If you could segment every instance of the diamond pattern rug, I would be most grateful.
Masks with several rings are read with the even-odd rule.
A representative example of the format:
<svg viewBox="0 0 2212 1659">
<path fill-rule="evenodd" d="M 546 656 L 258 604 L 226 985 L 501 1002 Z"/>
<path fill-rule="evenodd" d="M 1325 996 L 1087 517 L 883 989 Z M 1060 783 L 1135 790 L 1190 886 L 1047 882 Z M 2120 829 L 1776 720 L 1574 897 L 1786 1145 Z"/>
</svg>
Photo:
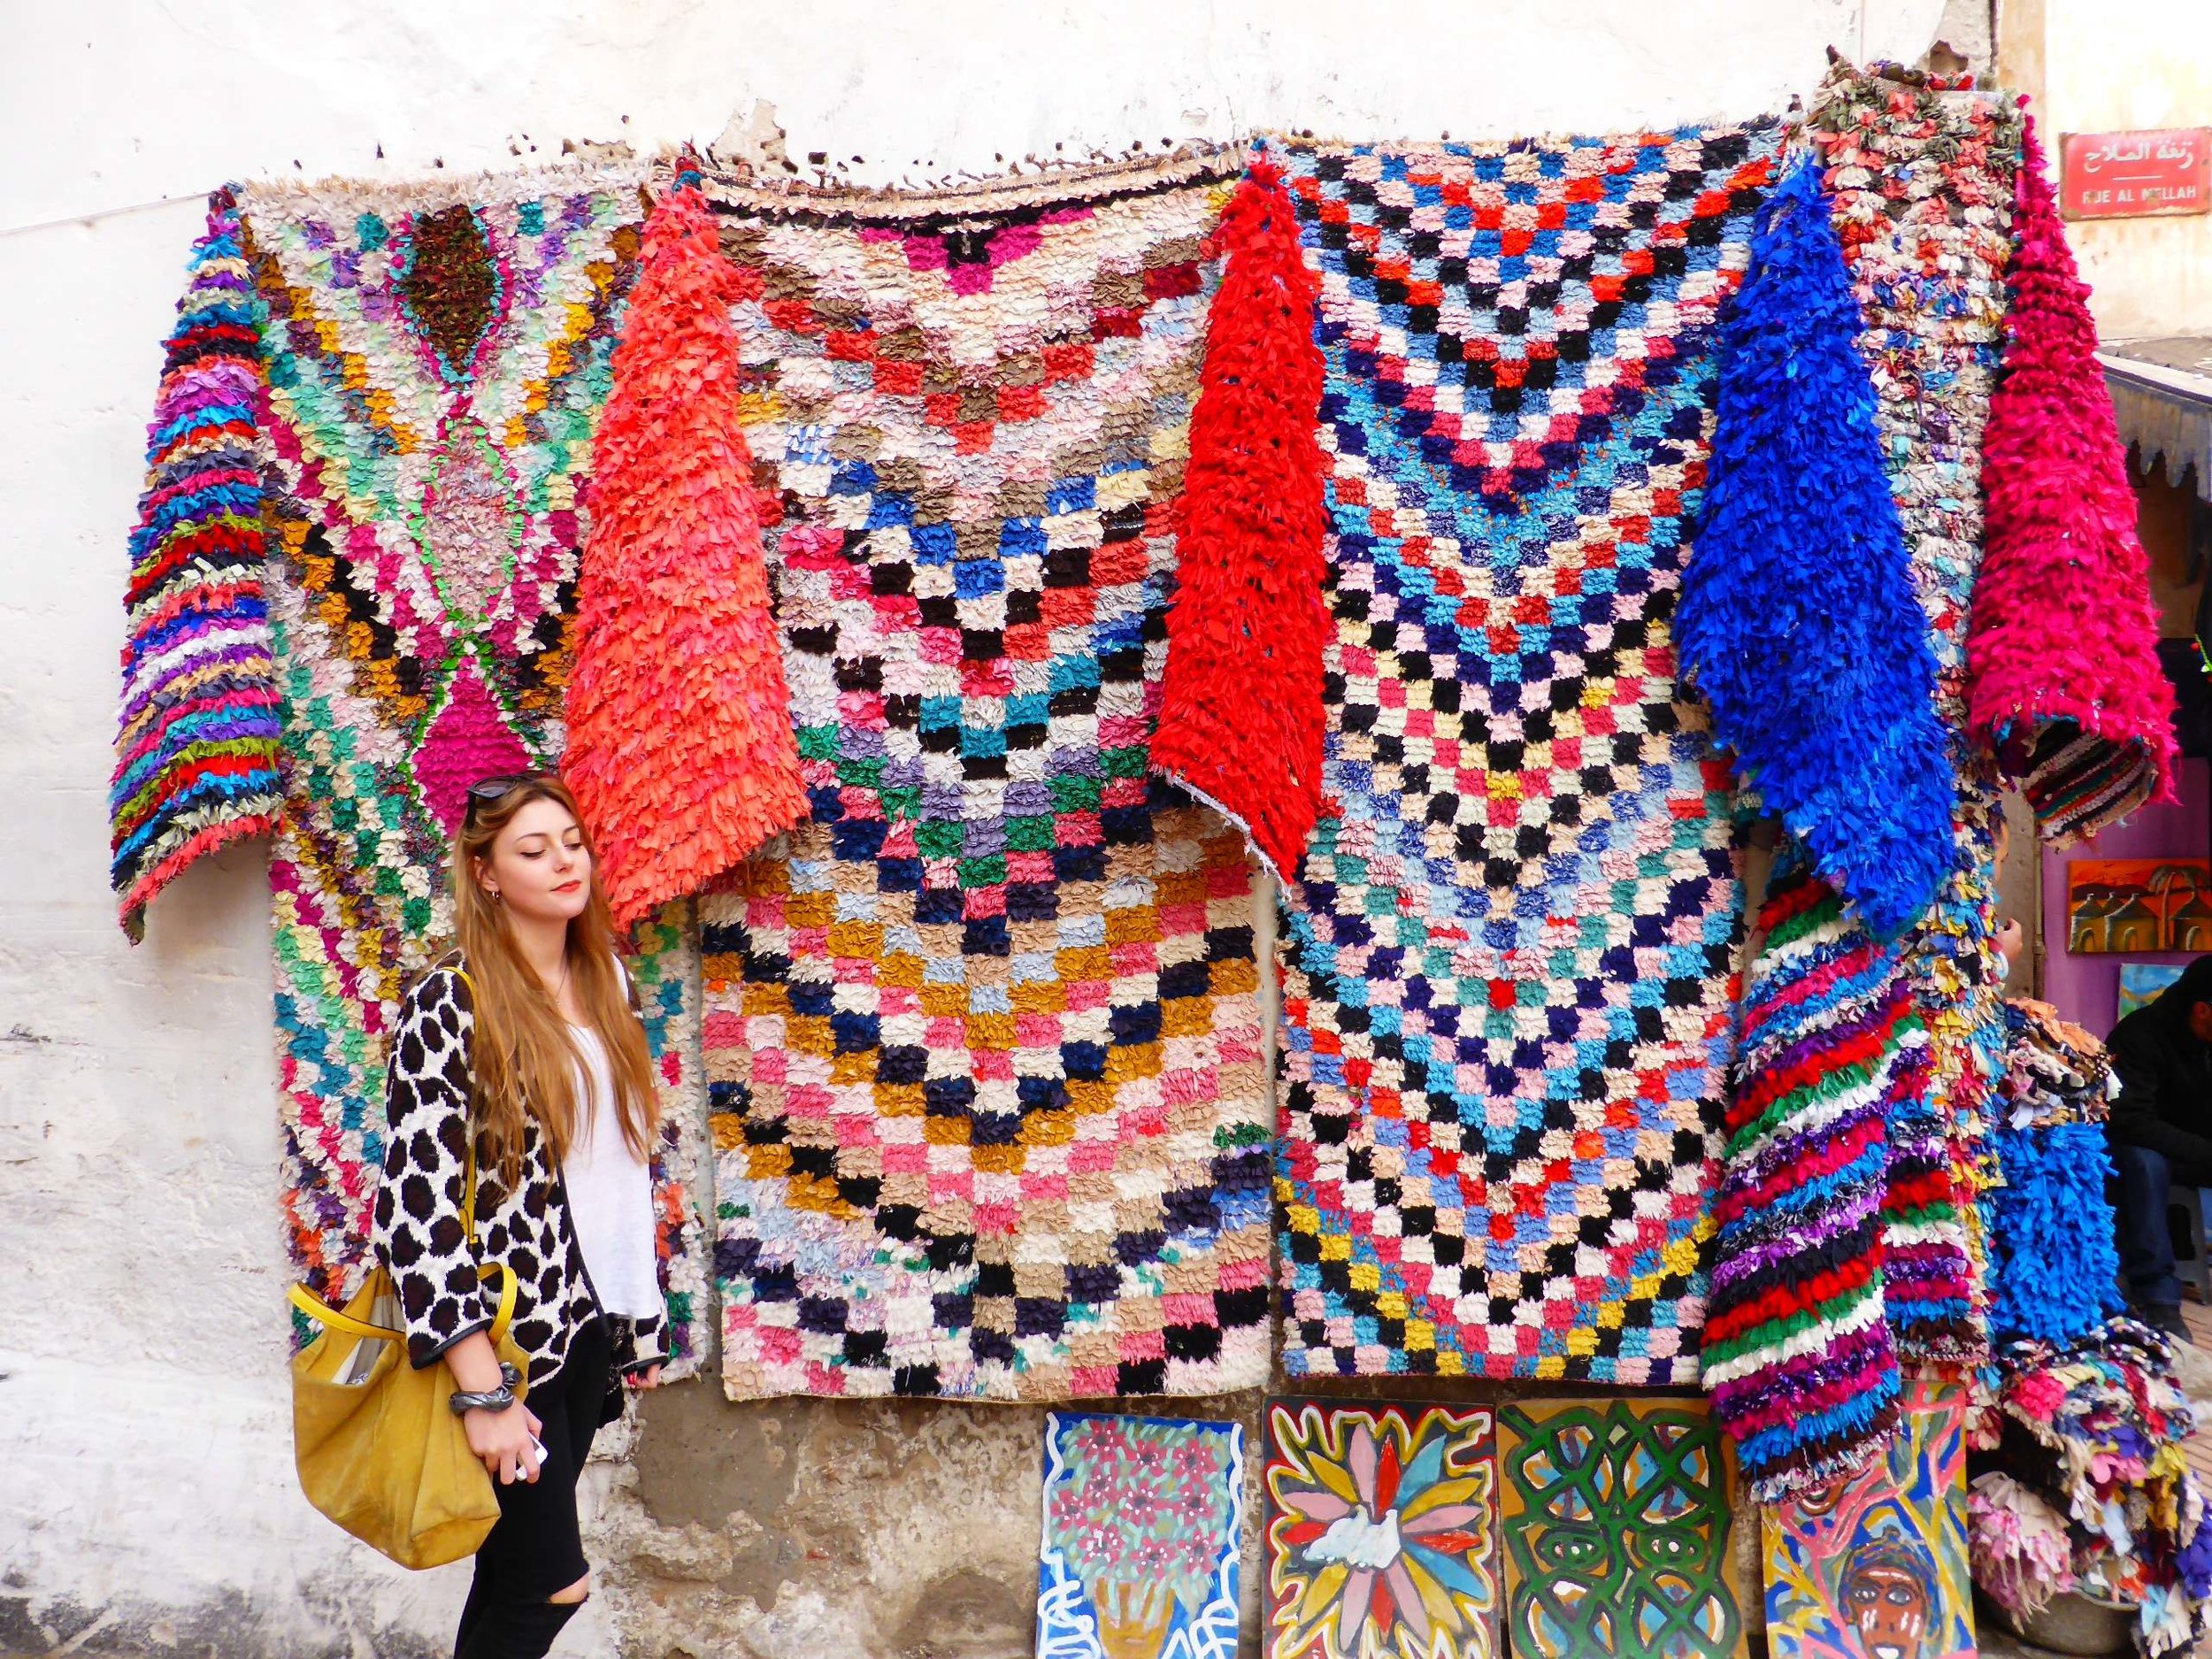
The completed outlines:
<svg viewBox="0 0 2212 1659">
<path fill-rule="evenodd" d="M 641 170 L 572 169 L 413 187 L 255 188 L 241 202 L 257 288 L 265 308 L 268 584 L 283 717 L 286 795 L 271 871 L 289 1244 L 303 1279 L 319 1296 L 342 1302 L 363 1271 L 383 1152 L 382 1071 L 398 997 L 451 929 L 443 863 L 471 780 L 559 757 L 580 520 L 578 503 L 624 296 L 635 270 Z M 696 1023 L 696 989 L 677 916 L 648 924 L 637 970 L 663 1093 L 664 1148 L 656 1169 L 677 1371 L 694 1359 L 695 1297 L 703 1287 L 703 1231 L 679 1181 L 702 1112 L 682 1035 Z"/>
</svg>

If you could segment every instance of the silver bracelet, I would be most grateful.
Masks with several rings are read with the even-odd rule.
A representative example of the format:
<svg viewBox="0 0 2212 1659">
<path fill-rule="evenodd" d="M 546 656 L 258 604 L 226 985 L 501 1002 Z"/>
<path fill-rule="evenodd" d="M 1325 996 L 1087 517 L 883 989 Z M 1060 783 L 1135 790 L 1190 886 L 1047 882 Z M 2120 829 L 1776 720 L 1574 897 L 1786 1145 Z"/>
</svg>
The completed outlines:
<svg viewBox="0 0 2212 1659">
<path fill-rule="evenodd" d="M 515 1388 L 522 1382 L 521 1373 L 511 1364 L 501 1362 L 502 1386 L 492 1391 L 456 1391 L 449 1395 L 449 1407 L 453 1415 L 459 1417 L 473 1409 L 502 1413 L 516 1402 Z"/>
<path fill-rule="evenodd" d="M 495 1413 L 503 1412 L 516 1403 L 512 1388 L 503 1386 L 497 1390 L 475 1392 L 456 1391 L 449 1396 L 449 1408 L 457 1417 L 471 1410 L 480 1409 Z"/>
</svg>

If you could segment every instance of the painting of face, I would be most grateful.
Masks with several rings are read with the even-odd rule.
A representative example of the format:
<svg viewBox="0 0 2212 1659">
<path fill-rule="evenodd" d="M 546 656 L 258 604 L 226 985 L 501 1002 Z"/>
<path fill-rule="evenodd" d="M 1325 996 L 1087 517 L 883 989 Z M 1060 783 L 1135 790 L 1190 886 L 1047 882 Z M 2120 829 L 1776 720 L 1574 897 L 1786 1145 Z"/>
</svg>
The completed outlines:
<svg viewBox="0 0 2212 1659">
<path fill-rule="evenodd" d="M 1909 1390 L 1904 1421 L 1886 1460 L 1767 1511 L 1764 1535 L 1769 1646 L 1773 1659 L 1972 1659 L 1975 1651 L 1964 1510 L 1963 1397 L 1956 1388 L 1919 1385 Z"/>
<path fill-rule="evenodd" d="M 1932 1615 L 1932 1564 L 1924 1564 L 1900 1544 L 1886 1543 L 1860 1548 L 1852 1557 L 1843 1578 L 1843 1609 L 1850 1627 L 1855 1631 L 1870 1659 L 1920 1659 Z"/>
</svg>

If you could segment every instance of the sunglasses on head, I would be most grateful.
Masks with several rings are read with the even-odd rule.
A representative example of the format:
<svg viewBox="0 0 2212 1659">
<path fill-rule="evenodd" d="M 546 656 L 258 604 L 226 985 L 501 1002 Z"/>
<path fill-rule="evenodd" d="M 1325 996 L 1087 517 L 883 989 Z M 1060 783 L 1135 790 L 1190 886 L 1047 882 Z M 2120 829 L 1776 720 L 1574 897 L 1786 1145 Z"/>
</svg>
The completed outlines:
<svg viewBox="0 0 2212 1659">
<path fill-rule="evenodd" d="M 531 771 L 520 772 L 495 775 L 477 780 L 467 787 L 467 815 L 472 818 L 480 806 L 493 806 L 513 791 L 526 785 L 553 780 L 557 774 L 547 771 Z"/>
</svg>

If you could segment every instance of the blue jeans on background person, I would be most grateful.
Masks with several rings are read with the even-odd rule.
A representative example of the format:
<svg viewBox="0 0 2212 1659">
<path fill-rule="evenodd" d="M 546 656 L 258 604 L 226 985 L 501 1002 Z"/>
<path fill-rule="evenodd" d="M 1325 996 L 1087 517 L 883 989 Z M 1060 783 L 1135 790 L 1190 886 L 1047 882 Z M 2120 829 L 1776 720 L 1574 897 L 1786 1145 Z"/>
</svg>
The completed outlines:
<svg viewBox="0 0 2212 1659">
<path fill-rule="evenodd" d="M 2114 1142 L 2108 1147 L 2117 1175 L 2115 1210 L 2117 1251 L 2131 1306 L 2178 1310 L 2182 1301 L 2182 1283 L 2176 1272 L 2176 1256 L 2168 1210 L 2168 1190 L 2177 1174 L 2165 1155 L 2147 1148 Z M 2183 1171 L 2185 1188 L 2193 1184 L 2185 1179 L 2208 1173 L 2191 1168 Z M 2195 1202 L 2194 1192 L 2186 1192 L 2188 1202 Z"/>
</svg>

